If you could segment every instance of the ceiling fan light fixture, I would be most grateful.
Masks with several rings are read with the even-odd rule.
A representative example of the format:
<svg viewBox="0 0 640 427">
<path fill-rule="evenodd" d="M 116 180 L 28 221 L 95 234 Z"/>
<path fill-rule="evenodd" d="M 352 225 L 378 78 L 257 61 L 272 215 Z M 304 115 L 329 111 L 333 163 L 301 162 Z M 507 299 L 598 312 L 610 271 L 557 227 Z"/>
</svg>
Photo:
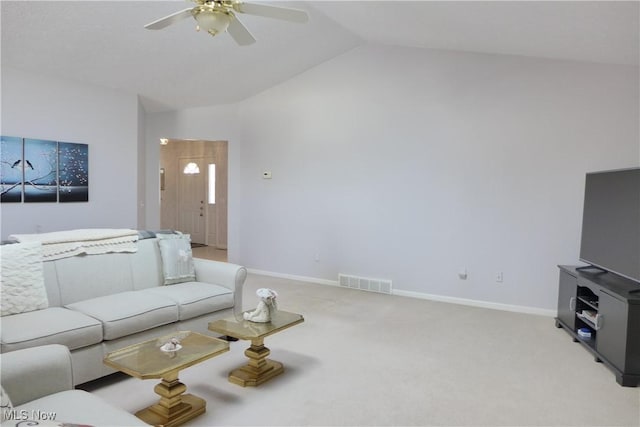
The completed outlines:
<svg viewBox="0 0 640 427">
<path fill-rule="evenodd" d="M 227 13 L 215 10 L 201 10 L 197 13 L 194 16 L 198 24 L 198 28 L 206 31 L 210 34 L 215 36 L 217 34 L 226 31 L 231 21 L 232 17 Z"/>
<path fill-rule="evenodd" d="M 255 43 L 256 39 L 238 18 L 237 14 L 253 15 L 299 23 L 308 22 L 308 14 L 303 10 L 294 9 L 257 3 L 251 3 L 240 0 L 192 0 L 197 6 L 181 10 L 145 25 L 146 30 L 159 30 L 192 16 L 197 23 L 196 31 L 204 30 L 213 36 L 221 33 L 228 32 L 231 38 L 240 46 L 246 46 Z"/>
</svg>

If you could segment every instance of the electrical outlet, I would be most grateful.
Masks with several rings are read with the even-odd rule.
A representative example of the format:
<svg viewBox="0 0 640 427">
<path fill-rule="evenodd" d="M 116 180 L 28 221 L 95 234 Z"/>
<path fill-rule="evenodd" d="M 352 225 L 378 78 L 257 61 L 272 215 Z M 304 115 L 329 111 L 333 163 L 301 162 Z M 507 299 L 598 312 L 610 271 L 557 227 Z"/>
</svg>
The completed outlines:
<svg viewBox="0 0 640 427">
<path fill-rule="evenodd" d="M 503 282 L 503 272 L 501 271 L 496 274 L 496 282 L 501 283 Z"/>
</svg>

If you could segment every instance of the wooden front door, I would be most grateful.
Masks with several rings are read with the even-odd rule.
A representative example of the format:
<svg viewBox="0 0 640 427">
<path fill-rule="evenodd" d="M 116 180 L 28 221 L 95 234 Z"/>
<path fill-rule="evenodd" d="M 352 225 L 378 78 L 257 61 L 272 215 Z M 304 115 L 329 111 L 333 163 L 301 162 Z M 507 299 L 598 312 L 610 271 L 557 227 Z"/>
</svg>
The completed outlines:
<svg viewBox="0 0 640 427">
<path fill-rule="evenodd" d="M 192 158 L 185 158 L 180 159 L 178 173 L 178 186 L 177 227 L 178 230 L 191 235 L 191 241 L 194 243 L 206 244 L 207 203 L 206 194 L 206 164 L 202 159 Z M 185 168 L 189 163 L 194 163 L 199 169 L 199 173 L 185 173 Z"/>
</svg>

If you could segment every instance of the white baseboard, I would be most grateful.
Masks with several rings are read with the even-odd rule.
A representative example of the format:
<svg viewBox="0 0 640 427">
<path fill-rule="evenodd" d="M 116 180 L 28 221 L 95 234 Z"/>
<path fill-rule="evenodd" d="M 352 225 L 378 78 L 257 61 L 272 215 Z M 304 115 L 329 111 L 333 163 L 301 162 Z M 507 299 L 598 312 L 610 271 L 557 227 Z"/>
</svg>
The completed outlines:
<svg viewBox="0 0 640 427">
<path fill-rule="evenodd" d="M 553 310 L 531 307 L 491 302 L 487 301 L 467 299 L 463 298 L 446 296 L 399 290 L 393 290 L 394 295 L 450 303 L 476 307 L 486 308 L 519 313 L 541 315 L 551 317 L 555 317 L 557 313 Z"/>
<path fill-rule="evenodd" d="M 338 281 L 332 281 L 330 280 L 311 277 L 294 275 L 282 273 L 273 272 L 248 268 L 247 271 L 248 273 L 260 275 L 287 279 L 305 282 L 312 283 L 327 285 L 332 286 L 339 286 Z"/>
<path fill-rule="evenodd" d="M 531 307 L 499 303 L 477 300 L 431 294 L 393 289 L 391 295 L 421 299 L 450 303 L 469 306 L 499 310 L 527 314 L 540 315 L 550 317 L 555 317 L 557 313 L 553 310 Z M 247 268 L 248 273 L 272 277 L 281 278 L 305 282 L 339 287 L 339 282 L 330 280 L 312 277 L 287 274 Z"/>
</svg>

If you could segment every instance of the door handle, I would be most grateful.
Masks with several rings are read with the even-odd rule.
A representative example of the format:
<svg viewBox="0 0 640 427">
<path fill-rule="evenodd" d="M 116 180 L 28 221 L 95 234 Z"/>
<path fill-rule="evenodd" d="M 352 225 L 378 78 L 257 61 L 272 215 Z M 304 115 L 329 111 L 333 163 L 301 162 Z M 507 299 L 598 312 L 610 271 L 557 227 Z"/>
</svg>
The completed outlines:
<svg viewBox="0 0 640 427">
<path fill-rule="evenodd" d="M 576 299 L 575 297 L 571 297 L 569 301 L 569 310 L 574 311 L 576 307 Z"/>
</svg>

